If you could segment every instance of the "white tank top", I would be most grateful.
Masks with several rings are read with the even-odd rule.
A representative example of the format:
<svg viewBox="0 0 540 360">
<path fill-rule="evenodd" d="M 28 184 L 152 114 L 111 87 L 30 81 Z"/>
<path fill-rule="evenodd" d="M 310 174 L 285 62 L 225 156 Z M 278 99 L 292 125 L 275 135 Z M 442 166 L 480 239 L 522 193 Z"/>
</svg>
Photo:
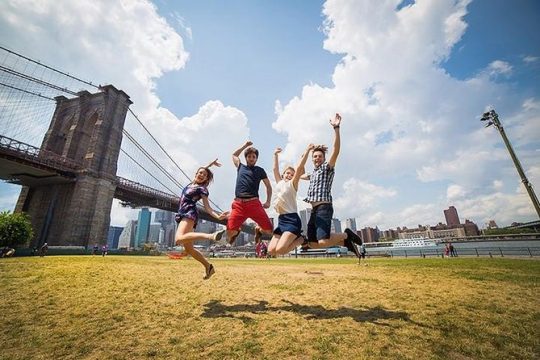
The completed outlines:
<svg viewBox="0 0 540 360">
<path fill-rule="evenodd" d="M 282 180 L 277 183 L 276 188 L 276 193 L 274 199 L 274 208 L 279 215 L 293 213 L 297 213 L 297 202 L 296 200 L 297 190 L 294 189 L 292 181 L 286 181 Z"/>
</svg>

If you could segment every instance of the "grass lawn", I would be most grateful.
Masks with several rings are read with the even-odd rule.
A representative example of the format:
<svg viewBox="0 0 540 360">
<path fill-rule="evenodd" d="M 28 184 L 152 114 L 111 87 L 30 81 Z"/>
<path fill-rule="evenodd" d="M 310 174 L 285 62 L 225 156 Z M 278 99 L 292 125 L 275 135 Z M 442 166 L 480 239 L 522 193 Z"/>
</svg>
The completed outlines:
<svg viewBox="0 0 540 360">
<path fill-rule="evenodd" d="M 255 260 L 213 259 L 217 274 L 209 280 L 203 281 L 204 268 L 192 259 L 170 260 L 165 257 L 93 256 L 51 256 L 0 259 L 0 284 L 2 291 L 0 327 L 1 359 L 125 359 L 144 358 L 167 359 L 514 359 L 540 359 L 540 261 L 521 259 L 391 259 L 369 260 L 367 266 L 357 264 L 354 259 Z"/>
</svg>

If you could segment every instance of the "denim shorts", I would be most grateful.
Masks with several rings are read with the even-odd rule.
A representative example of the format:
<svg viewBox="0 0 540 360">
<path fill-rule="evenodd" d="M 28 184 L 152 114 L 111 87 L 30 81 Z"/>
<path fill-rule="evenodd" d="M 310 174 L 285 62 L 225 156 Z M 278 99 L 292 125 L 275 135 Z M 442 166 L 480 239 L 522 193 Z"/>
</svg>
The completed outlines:
<svg viewBox="0 0 540 360">
<path fill-rule="evenodd" d="M 301 220 L 297 213 L 291 213 L 287 214 L 283 214 L 279 215 L 278 220 L 278 225 L 276 229 L 272 232 L 277 235 L 281 235 L 285 232 L 290 232 L 300 237 L 302 232 L 302 227 Z"/>
<path fill-rule="evenodd" d="M 308 224 L 307 234 L 309 242 L 317 242 L 322 239 L 329 239 L 331 231 L 331 223 L 333 216 L 333 206 L 329 203 L 324 203 L 326 204 L 321 204 L 313 208 L 311 214 Z"/>
</svg>

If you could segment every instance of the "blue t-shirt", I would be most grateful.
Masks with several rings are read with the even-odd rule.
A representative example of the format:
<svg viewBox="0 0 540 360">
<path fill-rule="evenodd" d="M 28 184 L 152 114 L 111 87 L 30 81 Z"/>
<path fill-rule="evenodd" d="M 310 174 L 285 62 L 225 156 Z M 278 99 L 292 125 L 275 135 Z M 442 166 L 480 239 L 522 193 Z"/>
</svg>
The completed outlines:
<svg viewBox="0 0 540 360">
<path fill-rule="evenodd" d="M 258 194 L 260 181 L 267 178 L 267 175 L 264 169 L 258 166 L 247 166 L 241 163 L 237 169 L 237 175 L 235 193 L 236 198 L 247 198 L 258 197 Z"/>
</svg>

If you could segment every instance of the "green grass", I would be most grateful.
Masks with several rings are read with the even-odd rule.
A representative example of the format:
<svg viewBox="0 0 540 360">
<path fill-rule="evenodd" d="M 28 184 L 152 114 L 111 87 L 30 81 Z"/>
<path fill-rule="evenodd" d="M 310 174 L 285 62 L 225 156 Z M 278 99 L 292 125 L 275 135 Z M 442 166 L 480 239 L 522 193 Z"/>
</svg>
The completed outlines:
<svg viewBox="0 0 540 360">
<path fill-rule="evenodd" d="M 352 259 L 301 259 L 245 260 L 215 259 L 216 274 L 208 281 L 202 280 L 203 267 L 191 259 L 171 260 L 164 257 L 90 256 L 51 256 L 4 259 L 0 260 L 0 286 L 2 290 L 0 330 L 0 359 L 254 359 L 536 359 L 540 357 L 539 332 L 540 326 L 539 297 L 540 261 L 512 259 L 384 259 L 368 261 L 369 266 L 359 265 Z"/>
</svg>

